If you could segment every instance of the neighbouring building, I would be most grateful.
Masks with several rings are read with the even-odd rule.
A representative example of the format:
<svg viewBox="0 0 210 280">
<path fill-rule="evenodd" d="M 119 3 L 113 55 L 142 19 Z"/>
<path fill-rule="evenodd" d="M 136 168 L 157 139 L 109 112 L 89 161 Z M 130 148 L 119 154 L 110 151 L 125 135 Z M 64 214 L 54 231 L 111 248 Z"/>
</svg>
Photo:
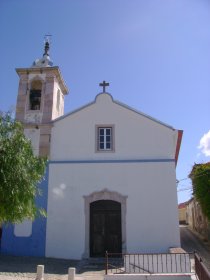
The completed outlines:
<svg viewBox="0 0 210 280">
<path fill-rule="evenodd" d="M 178 206 L 179 218 L 179 223 L 182 224 L 186 224 L 186 209 L 187 205 L 186 207 L 187 202 L 182 202 L 184 203 L 180 203 Z"/>
<path fill-rule="evenodd" d="M 197 200 L 193 197 L 187 202 L 186 207 L 186 221 L 190 228 L 194 231 L 198 233 L 203 239 L 207 241 L 207 240 L 210 241 L 210 224 L 207 218 L 203 213 L 200 205 Z"/>
<path fill-rule="evenodd" d="M 170 247 L 180 247 L 180 242 L 176 184 L 176 168 L 182 135 L 182 131 L 153 118 L 114 99 L 107 91 L 108 82 L 101 83 L 102 92 L 96 95 L 95 100 L 74 111 L 64 115 L 64 98 L 68 91 L 58 66 L 53 66 L 49 56 L 49 44 L 46 43 L 43 58 L 35 61 L 32 67 L 15 69 L 20 77 L 16 111 L 16 118 L 22 122 L 25 128 L 25 133 L 31 139 L 36 155 L 49 155 L 49 161 L 45 177 L 40 186 L 43 190 L 43 196 L 37 199 L 37 204 L 47 209 L 47 219 L 43 218 L 36 219 L 33 223 L 27 220 L 20 225 L 13 225 L 3 228 L 2 247 L 2 252 L 8 254 L 42 256 L 71 259 L 77 259 L 103 256 L 106 250 L 110 252 L 151 253 L 168 252 Z"/>
</svg>

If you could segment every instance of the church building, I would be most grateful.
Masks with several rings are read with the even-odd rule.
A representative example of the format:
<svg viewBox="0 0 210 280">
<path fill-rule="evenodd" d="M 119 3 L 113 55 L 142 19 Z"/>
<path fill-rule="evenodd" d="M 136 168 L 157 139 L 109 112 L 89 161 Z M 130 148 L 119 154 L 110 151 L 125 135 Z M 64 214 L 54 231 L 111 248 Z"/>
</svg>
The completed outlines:
<svg viewBox="0 0 210 280">
<path fill-rule="evenodd" d="M 35 61 L 31 67 L 16 69 L 19 79 L 19 85 L 16 109 L 16 119 L 23 123 L 26 136 L 30 138 L 36 155 L 47 156 L 49 159 L 44 180 L 40 184 L 43 194 L 37 198 L 37 205 L 46 209 L 48 218 L 38 218 L 34 221 L 25 220 L 22 224 L 9 225 L 3 229 L 1 249 L 2 253 L 16 255 L 42 256 L 67 259 L 79 259 L 93 257 L 103 257 L 106 251 L 113 253 L 155 253 L 168 252 L 170 247 L 180 247 L 180 241 L 178 221 L 176 178 L 176 167 L 182 136 L 182 131 L 115 100 L 113 96 L 107 92 L 108 84 L 104 80 L 100 85 L 102 90 L 93 101 L 69 113 L 64 114 L 64 100 L 68 91 L 58 66 L 53 66 L 49 56 L 49 43 L 46 41 L 44 54 L 42 58 Z"/>
</svg>

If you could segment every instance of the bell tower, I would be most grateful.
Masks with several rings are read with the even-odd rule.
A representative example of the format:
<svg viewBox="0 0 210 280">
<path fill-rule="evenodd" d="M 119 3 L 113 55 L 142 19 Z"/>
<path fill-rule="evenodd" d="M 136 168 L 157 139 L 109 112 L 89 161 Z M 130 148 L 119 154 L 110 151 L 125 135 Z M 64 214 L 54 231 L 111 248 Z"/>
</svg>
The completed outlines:
<svg viewBox="0 0 210 280">
<path fill-rule="evenodd" d="M 19 77 L 19 84 L 16 108 L 16 119 L 22 123 L 24 127 L 24 131 L 26 136 L 31 139 L 31 140 L 35 155 L 45 156 L 49 156 L 52 121 L 64 114 L 64 98 L 68 91 L 58 66 L 54 66 L 50 58 L 49 53 L 50 44 L 48 38 L 46 38 L 43 57 L 34 61 L 30 68 L 17 68 L 16 71 Z"/>
</svg>

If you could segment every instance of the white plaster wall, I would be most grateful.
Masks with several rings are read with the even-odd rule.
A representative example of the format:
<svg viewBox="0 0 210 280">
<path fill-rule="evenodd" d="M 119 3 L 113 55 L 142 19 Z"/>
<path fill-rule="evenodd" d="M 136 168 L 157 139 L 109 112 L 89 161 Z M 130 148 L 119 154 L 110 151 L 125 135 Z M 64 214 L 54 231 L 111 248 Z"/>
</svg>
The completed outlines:
<svg viewBox="0 0 210 280">
<path fill-rule="evenodd" d="M 39 78 L 42 80 L 45 80 L 46 76 L 46 73 L 41 73 L 43 74 L 39 73 L 30 73 L 28 76 L 29 81 L 33 79 L 38 77 Z"/>
<path fill-rule="evenodd" d="M 64 98 L 62 97 L 63 95 L 62 91 L 57 80 L 55 79 L 54 85 L 53 96 L 53 104 L 52 115 L 52 119 L 55 119 L 62 115 L 63 115 L 64 103 Z M 60 109 L 58 111 L 57 109 L 57 91 L 60 90 L 60 107 L 59 105 Z"/>
<path fill-rule="evenodd" d="M 96 97 L 96 102 L 90 106 L 85 107 L 85 108 L 55 122 L 52 131 L 51 154 L 51 160 L 64 160 L 69 159 L 73 160 L 78 159 L 87 159 L 128 158 L 174 158 L 177 138 L 177 131 L 160 124 L 148 118 L 115 103 L 113 103 L 111 96 L 107 94 L 101 94 Z M 115 153 L 95 153 L 96 144 L 95 141 L 95 125 L 115 125 Z"/>
<path fill-rule="evenodd" d="M 26 110 L 25 116 L 24 118 L 26 122 L 31 123 L 41 123 L 42 121 L 43 114 L 42 112 L 32 111 L 33 110 L 29 111 Z"/>
<path fill-rule="evenodd" d="M 33 149 L 34 155 L 38 156 L 39 154 L 39 150 L 40 134 L 40 129 L 32 128 L 25 128 L 24 131 L 25 136 L 30 140 L 31 140 L 31 144 Z"/>
<path fill-rule="evenodd" d="M 175 174 L 174 162 L 160 163 L 142 163 L 112 163 L 50 164 L 49 171 L 48 208 L 48 212 L 46 240 L 46 256 L 49 257 L 80 259 L 84 253 L 85 247 L 85 232 L 84 195 L 90 195 L 91 193 L 100 191 L 106 188 L 111 191 L 117 192 L 123 195 L 127 195 L 126 230 L 126 240 L 127 252 L 134 253 L 167 252 L 169 247 L 180 247 L 176 193 Z"/>
<path fill-rule="evenodd" d="M 31 236 L 32 232 L 32 221 L 27 219 L 25 219 L 22 223 L 18 224 L 15 224 L 14 227 L 14 235 L 18 237 L 27 237 Z"/>
</svg>

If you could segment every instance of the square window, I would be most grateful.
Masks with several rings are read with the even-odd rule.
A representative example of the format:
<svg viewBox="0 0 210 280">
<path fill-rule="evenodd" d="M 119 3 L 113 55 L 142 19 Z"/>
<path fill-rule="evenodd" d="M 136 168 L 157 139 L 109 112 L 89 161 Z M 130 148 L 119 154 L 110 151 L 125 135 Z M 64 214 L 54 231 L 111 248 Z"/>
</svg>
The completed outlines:
<svg viewBox="0 0 210 280">
<path fill-rule="evenodd" d="M 96 126 L 96 130 L 97 138 L 96 137 L 97 145 L 97 151 L 112 151 L 114 150 L 113 146 L 113 126 L 106 126 L 102 127 L 100 126 Z"/>
</svg>

